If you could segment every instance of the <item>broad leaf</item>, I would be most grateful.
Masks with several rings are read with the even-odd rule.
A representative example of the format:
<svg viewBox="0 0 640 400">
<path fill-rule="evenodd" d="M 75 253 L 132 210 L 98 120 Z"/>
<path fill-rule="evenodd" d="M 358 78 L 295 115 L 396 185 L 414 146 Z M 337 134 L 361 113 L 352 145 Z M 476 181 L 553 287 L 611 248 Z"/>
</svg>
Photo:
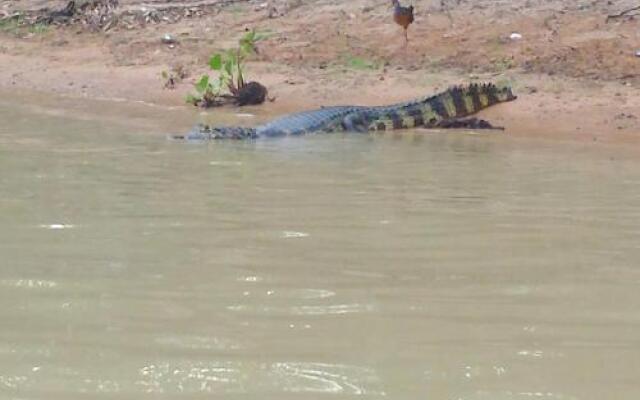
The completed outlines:
<svg viewBox="0 0 640 400">
<path fill-rule="evenodd" d="M 201 98 L 188 94 L 185 99 L 185 102 L 189 104 L 196 105 L 201 99 Z"/>
<path fill-rule="evenodd" d="M 240 45 L 242 53 L 246 55 L 249 54 L 251 54 L 255 52 L 255 46 L 253 43 L 245 42 Z"/>
<path fill-rule="evenodd" d="M 222 55 L 218 53 L 212 56 L 209 62 L 209 65 L 212 70 L 216 70 L 217 71 L 221 70 L 222 66 Z"/>
<path fill-rule="evenodd" d="M 221 89 L 221 83 L 222 77 L 219 77 L 218 80 L 215 80 L 211 82 L 211 86 L 210 86 L 213 93 L 217 95 L 220 93 Z"/>
<path fill-rule="evenodd" d="M 256 32 L 256 33 L 254 36 L 253 41 L 254 43 L 268 38 L 270 35 L 266 33 L 260 33 Z"/>
<path fill-rule="evenodd" d="M 204 93 L 207 89 L 209 85 L 209 76 L 204 74 L 195 86 L 196 90 L 200 93 Z"/>
</svg>

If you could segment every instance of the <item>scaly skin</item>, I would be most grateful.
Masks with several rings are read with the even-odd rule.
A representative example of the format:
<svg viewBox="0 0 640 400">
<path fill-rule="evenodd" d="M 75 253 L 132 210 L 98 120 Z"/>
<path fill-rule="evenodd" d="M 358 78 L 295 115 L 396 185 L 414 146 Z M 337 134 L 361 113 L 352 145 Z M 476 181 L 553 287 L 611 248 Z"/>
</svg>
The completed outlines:
<svg viewBox="0 0 640 400">
<path fill-rule="evenodd" d="M 474 128 L 490 128 L 491 125 L 481 120 L 473 119 L 465 120 L 461 119 L 495 104 L 517 99 L 509 86 L 501 87 L 491 84 L 472 84 L 467 86 L 453 87 L 436 95 L 408 102 L 399 103 L 387 106 L 368 107 L 364 106 L 336 106 L 286 115 L 254 128 L 246 127 L 213 127 L 206 125 L 199 125 L 186 135 L 172 137 L 176 139 L 193 140 L 238 139 L 250 139 L 318 133 L 383 131 L 398 129 L 408 129 L 418 127 L 434 128 L 438 127 L 449 128 L 469 127 Z"/>
</svg>

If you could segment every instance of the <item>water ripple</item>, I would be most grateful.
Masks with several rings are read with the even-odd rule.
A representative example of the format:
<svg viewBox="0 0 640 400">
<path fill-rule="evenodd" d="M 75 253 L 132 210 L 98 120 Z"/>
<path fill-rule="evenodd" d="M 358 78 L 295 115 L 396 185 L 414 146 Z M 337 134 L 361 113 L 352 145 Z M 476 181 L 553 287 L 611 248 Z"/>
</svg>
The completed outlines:
<svg viewBox="0 0 640 400">
<path fill-rule="evenodd" d="M 284 362 L 262 363 L 216 362 L 177 365 L 166 363 L 152 364 L 142 367 L 139 371 L 139 378 L 135 383 L 147 393 L 174 393 L 203 392 L 207 393 L 234 392 L 238 393 L 259 392 L 323 393 L 360 395 L 369 394 L 384 395 L 379 377 L 374 369 L 359 366 L 313 362 Z"/>
<path fill-rule="evenodd" d="M 0 375 L 0 388 L 16 390 L 20 387 L 29 379 L 25 376 L 4 376 Z"/>
<path fill-rule="evenodd" d="M 182 349 L 201 350 L 236 350 L 242 347 L 241 345 L 228 339 L 214 337 L 196 336 L 165 336 L 154 339 L 156 343 L 164 346 Z"/>
<path fill-rule="evenodd" d="M 301 306 L 281 307 L 259 306 L 252 306 L 243 304 L 231 305 L 226 308 L 229 310 L 239 312 L 257 312 L 267 314 L 308 315 L 334 315 L 341 314 L 364 313 L 374 312 L 376 308 L 370 304 L 364 304 L 354 303 L 352 304 L 318 305 L 314 306 L 307 305 Z"/>
<path fill-rule="evenodd" d="M 58 286 L 58 283 L 54 281 L 33 279 L 5 279 L 0 281 L 0 286 L 6 286 L 19 288 L 30 289 L 52 289 Z"/>
<path fill-rule="evenodd" d="M 342 304 L 334 305 L 312 306 L 299 306 L 291 307 L 291 313 L 298 315 L 315 315 L 338 314 L 343 314 L 367 312 L 371 312 L 376 309 L 370 304 L 360 304 L 356 303 L 354 304 Z"/>
<path fill-rule="evenodd" d="M 163 363 L 156 365 L 152 364 L 144 367 L 139 370 L 140 379 L 135 383 L 142 387 L 144 391 L 151 393 L 180 392 L 191 392 L 195 391 L 204 392 L 212 392 L 217 389 L 221 389 L 230 384 L 236 383 L 241 376 L 240 371 L 230 363 L 218 362 L 212 362 L 208 363 L 199 363 L 188 365 L 173 365 L 169 363 Z"/>
<path fill-rule="evenodd" d="M 283 386 L 282 390 L 290 392 L 312 392 L 361 395 L 366 394 L 376 394 L 381 395 L 385 393 L 378 387 L 379 379 L 373 369 L 337 364 L 315 363 L 301 363 L 291 362 L 289 363 L 274 363 L 271 367 L 271 375 Z"/>
<path fill-rule="evenodd" d="M 538 399 L 561 400 L 575 400 L 577 397 L 546 391 L 512 391 L 509 390 L 500 392 L 479 391 L 468 399 L 472 399 L 485 400 L 502 398 L 519 399 Z"/>
</svg>

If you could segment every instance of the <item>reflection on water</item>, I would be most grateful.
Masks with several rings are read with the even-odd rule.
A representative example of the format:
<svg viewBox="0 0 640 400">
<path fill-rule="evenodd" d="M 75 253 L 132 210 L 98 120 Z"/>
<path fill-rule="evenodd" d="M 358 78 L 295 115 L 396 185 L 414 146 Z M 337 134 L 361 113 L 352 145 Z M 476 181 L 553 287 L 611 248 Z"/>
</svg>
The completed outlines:
<svg viewBox="0 0 640 400">
<path fill-rule="evenodd" d="M 324 135 L 279 140 L 186 145 L 163 140 L 181 114 L 180 110 L 138 110 L 138 115 L 123 105 L 100 105 L 99 115 L 83 104 L 78 119 L 68 111 L 74 104 L 69 100 L 54 112 L 42 112 L 53 107 L 0 104 L 0 210 L 0 398 L 93 399 L 236 397 L 254 399 L 379 397 L 453 399 L 635 399 L 638 392 L 640 301 L 640 163 L 623 149 L 590 144 L 545 143 L 492 134 Z"/>
<path fill-rule="evenodd" d="M 293 362 L 278 362 L 267 364 L 219 362 L 194 363 L 190 361 L 182 365 L 171 365 L 167 363 L 146 366 L 140 369 L 140 379 L 135 383 L 147 392 L 180 394 L 186 392 L 223 393 L 239 393 L 246 392 L 271 394 L 291 392 L 296 393 L 322 393 L 345 394 L 385 394 L 375 387 L 379 385 L 379 380 L 371 369 L 338 364 Z"/>
</svg>

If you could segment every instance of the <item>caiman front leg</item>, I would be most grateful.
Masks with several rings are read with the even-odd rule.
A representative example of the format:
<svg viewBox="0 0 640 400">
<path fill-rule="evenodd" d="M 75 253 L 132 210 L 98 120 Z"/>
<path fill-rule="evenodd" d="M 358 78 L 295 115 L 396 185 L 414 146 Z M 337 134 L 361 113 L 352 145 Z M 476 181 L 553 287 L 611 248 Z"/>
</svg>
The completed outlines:
<svg viewBox="0 0 640 400">
<path fill-rule="evenodd" d="M 498 126 L 494 126 L 489 122 L 485 120 L 474 117 L 469 118 L 445 119 L 437 122 L 433 127 L 437 128 L 448 129 L 485 129 L 504 130 L 504 127 Z"/>
<path fill-rule="evenodd" d="M 363 133 L 368 132 L 368 120 L 362 115 L 355 113 L 354 114 L 350 114 L 346 116 L 342 119 L 342 128 L 347 132 L 356 132 Z"/>
</svg>

